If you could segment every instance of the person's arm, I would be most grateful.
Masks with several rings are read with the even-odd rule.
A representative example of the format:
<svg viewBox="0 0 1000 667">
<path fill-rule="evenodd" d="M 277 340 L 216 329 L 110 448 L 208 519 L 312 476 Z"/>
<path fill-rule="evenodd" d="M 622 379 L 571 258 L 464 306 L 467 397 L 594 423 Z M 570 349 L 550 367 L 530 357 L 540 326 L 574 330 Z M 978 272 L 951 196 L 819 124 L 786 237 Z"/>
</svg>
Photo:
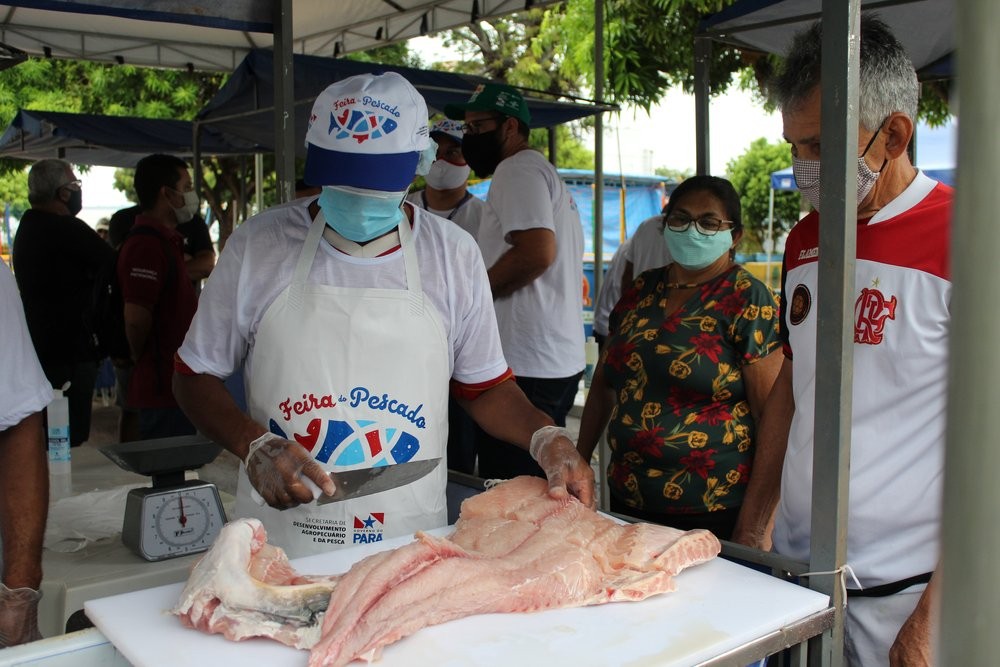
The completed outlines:
<svg viewBox="0 0 1000 667">
<path fill-rule="evenodd" d="M 251 482 L 268 504 L 278 509 L 282 509 L 310 502 L 314 497 L 312 492 L 302 481 L 301 476 L 307 476 L 330 496 L 335 492 L 331 478 L 301 445 L 275 436 L 265 438 L 263 444 L 248 461 L 251 445 L 269 433 L 267 429 L 240 410 L 220 379 L 207 374 L 188 374 L 176 371 L 173 376 L 173 391 L 178 404 L 198 431 L 225 448 L 247 464 L 247 472 Z"/>
<path fill-rule="evenodd" d="M 212 271 L 215 265 L 216 255 L 214 249 L 206 249 L 198 252 L 192 257 L 185 257 L 185 266 L 189 279 L 193 281 L 202 280 L 208 277 Z"/>
<path fill-rule="evenodd" d="M 568 492 L 580 499 L 587 507 L 594 507 L 596 498 L 594 492 L 594 475 L 589 463 L 580 457 L 572 442 L 566 437 L 552 433 L 554 437 L 544 437 L 543 447 L 538 447 L 540 431 L 545 427 L 554 427 L 551 417 L 531 404 L 514 380 L 508 379 L 486 390 L 473 399 L 458 398 L 459 405 L 488 433 L 494 437 L 528 450 L 546 473 L 550 483 L 550 493 L 556 497 Z M 533 437 L 537 441 L 532 448 Z"/>
<path fill-rule="evenodd" d="M 784 358 L 782 350 L 778 347 L 766 356 L 742 367 L 742 374 L 748 402 L 754 422 L 759 423 L 762 417 L 765 405 L 782 365 Z"/>
<path fill-rule="evenodd" d="M 634 265 L 631 260 L 626 260 L 622 275 L 622 282 L 621 282 L 623 290 L 629 286 L 634 282 Z"/>
<path fill-rule="evenodd" d="M 38 411 L 0 433 L 0 533 L 3 561 L 2 581 L 5 588 L 0 595 L 0 647 L 16 645 L 41 638 L 37 624 L 38 589 L 42 578 L 42 550 L 48 507 L 49 482 L 45 449 L 42 414 Z"/>
<path fill-rule="evenodd" d="M 584 460 L 590 461 L 600 438 L 606 427 L 615 402 L 615 393 L 608 385 L 604 377 L 604 362 L 602 358 L 596 366 L 581 418 L 577 448 Z"/>
<path fill-rule="evenodd" d="M 494 299 L 505 297 L 528 285 L 542 275 L 556 259 L 557 243 L 554 232 L 546 228 L 533 228 L 509 233 L 509 241 L 512 246 L 487 271 L 492 294 Z"/>
<path fill-rule="evenodd" d="M 786 358 L 783 362 L 757 426 L 755 453 L 747 490 L 732 537 L 732 541 L 763 550 L 770 550 L 774 514 L 780 495 L 780 482 L 789 431 L 794 410 L 794 398 L 792 388 L 792 362 Z"/>
<path fill-rule="evenodd" d="M 889 667 L 923 667 L 932 665 L 934 657 L 931 644 L 932 629 L 934 620 L 932 613 L 938 603 L 939 595 L 940 565 L 938 565 L 914 610 L 901 627 L 889 652 Z"/>
<path fill-rule="evenodd" d="M 124 320 L 126 337 L 128 341 L 131 354 L 131 359 L 133 363 L 137 362 L 146 347 L 152 328 L 152 311 L 147 307 L 133 303 L 124 303 Z"/>
</svg>

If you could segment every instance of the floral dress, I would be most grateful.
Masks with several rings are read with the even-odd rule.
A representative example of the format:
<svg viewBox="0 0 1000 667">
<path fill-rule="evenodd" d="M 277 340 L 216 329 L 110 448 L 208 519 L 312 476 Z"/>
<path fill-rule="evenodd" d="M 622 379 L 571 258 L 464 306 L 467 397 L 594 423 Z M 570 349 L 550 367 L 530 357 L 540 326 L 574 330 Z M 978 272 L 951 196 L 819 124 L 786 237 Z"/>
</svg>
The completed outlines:
<svg viewBox="0 0 1000 667">
<path fill-rule="evenodd" d="M 735 264 L 730 270 L 702 286 L 676 312 L 664 317 L 668 291 L 665 267 L 642 273 L 620 300 L 611 315 L 611 332 L 604 353 L 604 376 L 617 398 L 607 427 L 611 453 L 608 476 L 611 493 L 630 507 L 656 514 L 695 514 L 740 507 L 750 474 L 755 430 L 743 379 L 743 368 L 779 348 L 777 299 L 768 287 L 743 268 Z"/>
</svg>

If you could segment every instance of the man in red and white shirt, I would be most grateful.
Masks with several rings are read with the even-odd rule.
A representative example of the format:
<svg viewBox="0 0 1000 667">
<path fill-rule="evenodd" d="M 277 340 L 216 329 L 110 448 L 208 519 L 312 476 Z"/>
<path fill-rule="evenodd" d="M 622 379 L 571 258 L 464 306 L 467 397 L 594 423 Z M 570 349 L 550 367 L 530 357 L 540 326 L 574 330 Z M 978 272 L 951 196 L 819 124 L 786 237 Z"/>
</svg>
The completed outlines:
<svg viewBox="0 0 1000 667">
<path fill-rule="evenodd" d="M 939 558 L 951 285 L 948 261 L 952 190 L 914 169 L 907 154 L 917 108 L 918 80 L 905 51 L 883 23 L 868 17 L 861 22 L 857 244 L 852 433 L 847 562 L 864 588 L 850 590 L 845 623 L 845 659 L 853 665 L 915 664 L 930 657 L 930 579 Z M 782 325 L 786 357 L 761 421 L 753 473 L 734 540 L 765 549 L 771 538 L 776 552 L 800 561 L 809 562 L 816 357 L 816 317 L 820 213 L 814 210 L 789 233 L 784 258 Z M 796 38 L 774 87 L 782 111 L 785 140 L 791 144 L 797 186 L 814 207 L 819 205 L 820 119 L 820 28 L 818 24 Z M 773 515 L 773 537 L 767 530 Z"/>
</svg>

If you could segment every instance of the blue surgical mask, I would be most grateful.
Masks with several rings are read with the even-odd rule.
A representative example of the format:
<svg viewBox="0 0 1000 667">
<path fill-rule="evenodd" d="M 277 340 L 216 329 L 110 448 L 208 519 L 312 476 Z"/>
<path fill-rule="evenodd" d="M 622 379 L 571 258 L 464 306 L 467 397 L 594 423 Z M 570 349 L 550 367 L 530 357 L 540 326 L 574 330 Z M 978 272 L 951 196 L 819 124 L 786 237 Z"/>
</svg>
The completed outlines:
<svg viewBox="0 0 1000 667">
<path fill-rule="evenodd" d="M 664 226 L 663 235 L 673 261 L 688 270 L 699 270 L 708 266 L 730 251 L 733 244 L 732 234 L 731 230 L 722 230 L 711 236 L 706 236 L 697 231 L 693 223 L 685 232 L 675 232 Z"/>
<path fill-rule="evenodd" d="M 337 186 L 324 186 L 319 198 L 319 205 L 329 226 L 345 238 L 358 243 L 363 243 L 381 236 L 391 231 L 399 225 L 404 215 L 400 206 L 407 192 L 384 192 Z"/>
</svg>

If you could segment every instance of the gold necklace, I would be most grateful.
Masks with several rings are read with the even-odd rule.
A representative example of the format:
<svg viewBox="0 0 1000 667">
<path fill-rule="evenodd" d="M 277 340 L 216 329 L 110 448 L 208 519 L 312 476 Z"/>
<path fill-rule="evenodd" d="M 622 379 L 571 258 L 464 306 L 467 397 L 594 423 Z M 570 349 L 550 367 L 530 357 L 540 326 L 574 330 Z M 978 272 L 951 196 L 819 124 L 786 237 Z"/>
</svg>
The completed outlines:
<svg viewBox="0 0 1000 667">
<path fill-rule="evenodd" d="M 732 268 L 733 264 L 732 263 L 727 266 L 725 270 L 703 281 L 695 283 L 685 283 L 669 282 L 669 277 L 670 269 L 673 265 L 668 266 L 666 271 L 668 282 L 665 284 L 668 289 L 691 289 L 703 286 L 715 280 L 726 273 Z"/>
</svg>

